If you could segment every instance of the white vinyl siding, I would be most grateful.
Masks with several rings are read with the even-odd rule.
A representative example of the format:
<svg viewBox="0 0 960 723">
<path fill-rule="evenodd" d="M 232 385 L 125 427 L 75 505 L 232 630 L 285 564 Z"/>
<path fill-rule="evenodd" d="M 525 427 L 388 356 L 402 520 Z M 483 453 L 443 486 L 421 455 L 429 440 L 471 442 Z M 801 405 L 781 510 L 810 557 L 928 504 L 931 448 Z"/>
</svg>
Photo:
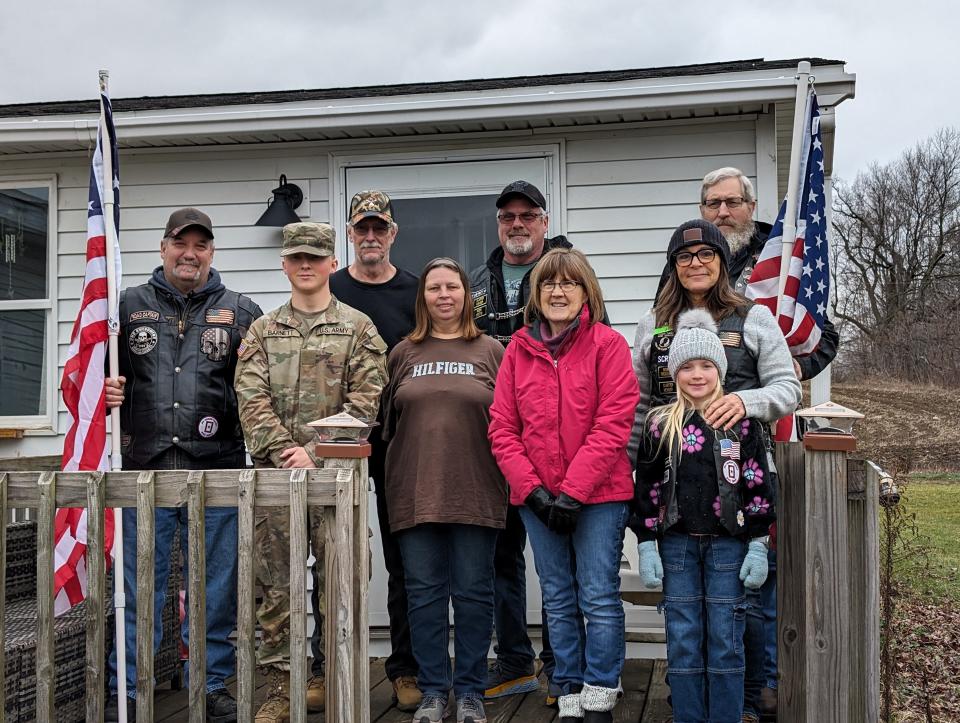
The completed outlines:
<svg viewBox="0 0 960 723">
<path fill-rule="evenodd" d="M 736 166 L 755 179 L 756 173 L 756 120 L 698 122 L 603 134 L 596 137 L 571 136 L 566 143 L 566 227 L 571 243 L 587 253 L 600 279 L 611 323 L 632 343 L 636 322 L 653 300 L 664 263 L 664 253 L 672 230 L 683 221 L 700 217 L 698 208 L 700 184 L 706 172 L 724 166 Z"/>
</svg>

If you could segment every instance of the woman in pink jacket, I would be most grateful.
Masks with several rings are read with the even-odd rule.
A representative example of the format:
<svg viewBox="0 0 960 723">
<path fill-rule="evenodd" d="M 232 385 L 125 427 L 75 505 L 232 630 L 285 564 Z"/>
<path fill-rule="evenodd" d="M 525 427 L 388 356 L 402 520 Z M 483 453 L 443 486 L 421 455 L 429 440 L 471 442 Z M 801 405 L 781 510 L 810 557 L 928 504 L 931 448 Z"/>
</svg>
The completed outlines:
<svg viewBox="0 0 960 723">
<path fill-rule="evenodd" d="M 603 323 L 604 306 L 598 280 L 584 254 L 572 248 L 548 251 L 531 273 L 531 295 L 525 310 L 525 327 L 514 335 L 507 348 L 496 381 L 489 433 L 494 455 L 509 484 L 511 503 L 518 505 L 532 545 L 556 661 L 553 683 L 560 688 L 560 716 L 563 723 L 611 721 L 625 655 L 624 614 L 619 592 L 619 566 L 625 526 L 634 489 L 631 466 L 626 451 L 639 394 L 626 339 Z M 585 640 L 577 620 L 578 608 L 587 622 Z"/>
</svg>

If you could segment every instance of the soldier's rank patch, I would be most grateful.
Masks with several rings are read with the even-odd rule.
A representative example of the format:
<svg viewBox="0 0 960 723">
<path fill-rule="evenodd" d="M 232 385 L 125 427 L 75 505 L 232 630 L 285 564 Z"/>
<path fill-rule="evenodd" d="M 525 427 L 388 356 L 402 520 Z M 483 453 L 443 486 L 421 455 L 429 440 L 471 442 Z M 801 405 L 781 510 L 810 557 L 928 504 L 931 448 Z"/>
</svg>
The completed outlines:
<svg viewBox="0 0 960 723">
<path fill-rule="evenodd" d="M 140 326 L 130 332 L 128 341 L 131 351 L 138 355 L 143 355 L 148 353 L 157 345 L 158 337 L 156 330 L 151 327 L 145 326 Z"/>
<path fill-rule="evenodd" d="M 145 320 L 159 321 L 161 315 L 157 312 L 152 310 L 140 310 L 129 313 L 129 323 Z"/>
<path fill-rule="evenodd" d="M 201 353 L 205 354 L 209 360 L 216 362 L 226 359 L 229 354 L 230 342 L 230 336 L 227 330 L 220 328 L 208 328 L 201 334 Z"/>
<path fill-rule="evenodd" d="M 732 347 L 741 347 L 742 336 L 739 332 L 725 331 L 718 333 L 718 336 L 722 344 L 722 345 Z"/>
<path fill-rule="evenodd" d="M 205 319 L 206 323 L 217 324 L 234 324 L 235 316 L 233 309 L 207 309 L 205 313 Z"/>
<path fill-rule="evenodd" d="M 242 360 L 247 358 L 253 354 L 256 350 L 258 345 L 256 340 L 243 339 L 237 349 L 238 358 Z"/>
</svg>

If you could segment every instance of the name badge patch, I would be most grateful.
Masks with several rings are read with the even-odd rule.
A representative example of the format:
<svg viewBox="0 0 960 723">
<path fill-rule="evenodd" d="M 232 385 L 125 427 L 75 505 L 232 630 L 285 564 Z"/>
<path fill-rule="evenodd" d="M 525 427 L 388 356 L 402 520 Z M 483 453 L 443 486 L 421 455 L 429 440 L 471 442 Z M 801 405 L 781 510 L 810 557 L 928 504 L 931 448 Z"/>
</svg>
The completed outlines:
<svg viewBox="0 0 960 723">
<path fill-rule="evenodd" d="M 159 321 L 161 315 L 157 312 L 152 310 L 138 310 L 130 313 L 129 318 L 129 322 L 132 323 L 145 320 Z"/>
</svg>

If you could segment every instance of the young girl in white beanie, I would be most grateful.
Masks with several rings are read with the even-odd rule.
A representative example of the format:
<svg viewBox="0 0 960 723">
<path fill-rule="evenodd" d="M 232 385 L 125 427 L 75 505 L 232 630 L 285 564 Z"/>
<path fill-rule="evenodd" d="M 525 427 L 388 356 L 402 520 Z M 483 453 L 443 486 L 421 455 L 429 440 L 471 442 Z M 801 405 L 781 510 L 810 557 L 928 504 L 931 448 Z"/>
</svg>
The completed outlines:
<svg viewBox="0 0 960 723">
<path fill-rule="evenodd" d="M 675 721 L 740 722 L 742 717 L 744 676 L 745 587 L 759 588 L 767 577 L 768 528 L 775 517 L 773 494 L 767 460 L 764 425 L 747 417 L 728 431 L 710 428 L 700 413 L 724 394 L 722 385 L 728 362 L 711 315 L 701 308 L 680 314 L 667 365 L 677 387 L 677 402 L 649 410 L 637 459 L 636 491 L 630 525 L 639 539 L 640 578 L 648 589 L 663 585 L 667 644 L 668 673 Z"/>
</svg>

